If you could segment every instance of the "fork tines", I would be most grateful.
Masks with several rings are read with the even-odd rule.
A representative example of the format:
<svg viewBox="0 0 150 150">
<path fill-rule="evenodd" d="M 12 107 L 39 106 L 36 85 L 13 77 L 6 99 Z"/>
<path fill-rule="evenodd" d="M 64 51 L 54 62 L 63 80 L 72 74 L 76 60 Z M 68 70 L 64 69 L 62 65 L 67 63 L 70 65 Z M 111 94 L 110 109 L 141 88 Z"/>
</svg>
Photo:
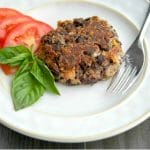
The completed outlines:
<svg viewBox="0 0 150 150">
<path fill-rule="evenodd" d="M 111 82 L 108 88 L 107 87 L 107 92 L 111 93 L 120 94 L 118 93 L 124 94 L 126 91 L 127 93 L 127 91 L 132 84 L 134 80 L 137 70 L 137 68 L 132 66 L 133 65 L 126 65 L 128 66 L 122 65 L 120 69 L 117 73 L 113 78 L 111 81 Z"/>
</svg>

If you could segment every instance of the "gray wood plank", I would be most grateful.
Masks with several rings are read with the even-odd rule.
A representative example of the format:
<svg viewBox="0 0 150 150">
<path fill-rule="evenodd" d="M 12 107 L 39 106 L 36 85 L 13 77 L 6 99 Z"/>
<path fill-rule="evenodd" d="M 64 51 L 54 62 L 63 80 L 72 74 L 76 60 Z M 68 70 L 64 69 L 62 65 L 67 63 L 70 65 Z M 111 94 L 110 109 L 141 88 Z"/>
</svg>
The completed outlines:
<svg viewBox="0 0 150 150">
<path fill-rule="evenodd" d="M 2 125 L 0 125 L 0 149 L 4 148 L 11 149 L 23 149 L 21 148 L 28 149 L 34 148 L 38 149 L 42 148 L 47 149 L 47 148 L 56 149 L 83 149 L 84 147 L 84 143 L 78 144 L 69 144 L 61 143 L 49 142 L 38 140 L 31 138 L 28 137 L 17 133 L 7 128 Z"/>
<path fill-rule="evenodd" d="M 16 149 L 23 148 L 27 149 L 36 148 L 63 149 L 96 149 L 115 148 L 113 149 L 122 148 L 135 148 L 133 149 L 140 148 L 150 148 L 150 119 L 149 119 L 142 124 L 127 132 L 111 138 L 99 141 L 83 143 L 76 143 L 78 144 L 69 143 L 71 144 L 63 143 L 47 142 L 39 140 L 34 139 L 17 133 L 7 128 L 2 125 L 0 125 L 0 148 L 7 148 L 11 149 L 12 148 Z"/>
<path fill-rule="evenodd" d="M 124 148 L 129 149 L 135 148 L 133 149 L 144 148 L 150 148 L 150 119 L 149 119 L 140 125 L 134 128 L 127 132 L 114 137 L 99 141 L 91 142 L 90 142 L 86 144 L 89 149 L 94 148 L 111 149 Z"/>
</svg>

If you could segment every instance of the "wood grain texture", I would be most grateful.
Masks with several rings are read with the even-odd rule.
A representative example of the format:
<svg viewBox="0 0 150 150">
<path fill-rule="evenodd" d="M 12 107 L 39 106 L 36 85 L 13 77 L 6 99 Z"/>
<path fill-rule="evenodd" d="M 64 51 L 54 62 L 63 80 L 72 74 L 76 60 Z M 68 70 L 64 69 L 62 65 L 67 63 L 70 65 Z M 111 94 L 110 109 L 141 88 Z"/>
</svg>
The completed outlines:
<svg viewBox="0 0 150 150">
<path fill-rule="evenodd" d="M 45 148 L 54 149 L 104 149 L 109 148 L 113 149 L 122 148 L 132 148 L 136 149 L 138 148 L 149 149 L 150 147 L 150 119 L 147 120 L 147 121 L 127 132 L 111 138 L 99 141 L 83 143 L 71 144 L 63 143 L 47 142 L 30 138 L 23 135 L 17 133 L 7 128 L 2 125 L 0 125 L 0 148 L 15 149 L 23 149 L 40 148 L 47 149 Z"/>
</svg>

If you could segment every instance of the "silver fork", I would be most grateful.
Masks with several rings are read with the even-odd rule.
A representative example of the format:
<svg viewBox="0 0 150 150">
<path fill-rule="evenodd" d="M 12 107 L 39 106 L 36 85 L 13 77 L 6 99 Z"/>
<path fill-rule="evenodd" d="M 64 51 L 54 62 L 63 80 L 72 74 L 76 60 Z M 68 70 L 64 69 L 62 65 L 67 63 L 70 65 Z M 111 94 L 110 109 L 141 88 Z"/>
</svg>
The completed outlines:
<svg viewBox="0 0 150 150">
<path fill-rule="evenodd" d="M 145 55 L 143 49 L 143 43 L 144 35 L 147 29 L 150 19 L 150 3 L 149 6 L 146 16 L 146 17 L 143 24 L 141 29 L 137 37 L 133 43 L 130 47 L 125 54 L 123 58 L 123 62 L 119 70 L 114 76 L 111 81 L 107 89 L 107 92 L 112 93 L 119 94 L 117 93 L 125 94 L 130 88 L 136 80 L 139 75 L 141 72 L 143 68 L 145 59 Z"/>
</svg>

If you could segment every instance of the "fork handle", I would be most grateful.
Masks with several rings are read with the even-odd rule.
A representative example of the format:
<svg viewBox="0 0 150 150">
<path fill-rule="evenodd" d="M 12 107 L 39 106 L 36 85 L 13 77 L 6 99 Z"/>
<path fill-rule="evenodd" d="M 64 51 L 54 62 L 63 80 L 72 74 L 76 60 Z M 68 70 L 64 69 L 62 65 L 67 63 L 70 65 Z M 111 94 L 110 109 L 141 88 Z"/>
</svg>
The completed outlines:
<svg viewBox="0 0 150 150">
<path fill-rule="evenodd" d="M 138 41 L 139 45 L 142 41 L 143 43 L 144 36 L 147 30 L 148 26 L 150 22 L 150 3 L 149 6 L 145 19 L 139 34 Z"/>
</svg>

